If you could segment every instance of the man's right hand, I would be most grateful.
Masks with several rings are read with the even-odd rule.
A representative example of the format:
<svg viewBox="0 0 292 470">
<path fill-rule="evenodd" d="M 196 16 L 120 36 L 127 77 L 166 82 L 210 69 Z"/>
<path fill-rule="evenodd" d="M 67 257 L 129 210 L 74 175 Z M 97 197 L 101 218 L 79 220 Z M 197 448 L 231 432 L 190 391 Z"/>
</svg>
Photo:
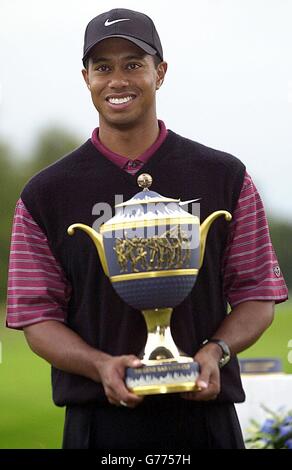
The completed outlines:
<svg viewBox="0 0 292 470">
<path fill-rule="evenodd" d="M 141 361 L 135 355 L 112 356 L 96 349 L 89 345 L 77 334 L 63 323 L 56 321 L 50 320 L 27 326 L 24 330 L 26 338 L 29 345 L 34 352 L 46 360 L 52 365 L 57 368 L 64 371 L 89 378 L 94 381 L 102 383 L 106 396 L 110 403 L 120 406 L 122 402 L 132 408 L 138 405 L 144 399 L 130 392 L 127 388 L 124 381 L 125 375 L 125 369 L 128 367 L 138 367 L 142 365 Z"/>
<path fill-rule="evenodd" d="M 107 355 L 103 355 L 102 359 L 98 364 L 98 369 L 100 380 L 104 388 L 105 393 L 108 400 L 111 404 L 119 406 L 122 404 L 131 408 L 134 408 L 143 401 L 143 397 L 136 395 L 128 390 L 125 384 L 125 371 L 127 367 L 139 367 L 143 365 L 140 359 L 133 355 L 113 356 Z"/>
</svg>

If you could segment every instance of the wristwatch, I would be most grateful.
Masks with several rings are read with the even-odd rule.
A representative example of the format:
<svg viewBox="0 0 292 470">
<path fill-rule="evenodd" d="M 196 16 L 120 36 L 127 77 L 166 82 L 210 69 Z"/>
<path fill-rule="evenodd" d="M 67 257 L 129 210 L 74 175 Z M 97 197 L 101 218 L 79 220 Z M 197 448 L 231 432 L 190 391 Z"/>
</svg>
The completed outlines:
<svg viewBox="0 0 292 470">
<path fill-rule="evenodd" d="M 228 345 L 223 340 L 214 338 L 210 338 L 212 339 L 208 339 L 204 340 L 202 344 L 203 346 L 207 344 L 208 343 L 213 343 L 218 344 L 222 351 L 222 356 L 219 361 L 218 366 L 219 364 L 219 368 L 221 368 L 227 364 L 230 361 L 231 355 L 230 349 Z"/>
</svg>

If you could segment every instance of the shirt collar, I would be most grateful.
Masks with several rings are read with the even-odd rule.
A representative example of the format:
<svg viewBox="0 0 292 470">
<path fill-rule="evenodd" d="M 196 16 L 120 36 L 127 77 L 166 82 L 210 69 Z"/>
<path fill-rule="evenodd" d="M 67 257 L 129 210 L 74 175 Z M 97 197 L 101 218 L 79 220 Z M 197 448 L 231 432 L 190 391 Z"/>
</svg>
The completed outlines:
<svg viewBox="0 0 292 470">
<path fill-rule="evenodd" d="M 99 128 L 97 128 L 93 131 L 91 139 L 92 143 L 97 149 L 101 153 L 107 158 L 119 167 L 123 168 L 128 166 L 128 162 L 132 160 L 124 156 L 118 154 L 112 151 L 102 144 L 99 138 Z M 134 159 L 144 164 L 152 157 L 166 139 L 168 132 L 163 121 L 159 120 L 158 121 L 160 131 L 159 135 L 155 142 L 141 155 Z"/>
</svg>

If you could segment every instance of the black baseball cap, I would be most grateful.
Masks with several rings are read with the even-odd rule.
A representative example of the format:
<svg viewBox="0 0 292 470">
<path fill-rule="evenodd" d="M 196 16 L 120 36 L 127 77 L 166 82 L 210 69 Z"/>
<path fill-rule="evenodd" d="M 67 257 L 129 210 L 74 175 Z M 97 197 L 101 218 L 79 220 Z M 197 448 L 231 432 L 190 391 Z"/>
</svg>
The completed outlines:
<svg viewBox="0 0 292 470">
<path fill-rule="evenodd" d="M 163 52 L 161 42 L 153 22 L 150 17 L 142 13 L 127 9 L 119 8 L 101 14 L 92 19 L 87 25 L 85 33 L 83 55 L 83 65 L 85 66 L 87 60 L 93 47 L 101 41 L 107 38 L 111 38 L 118 37 L 126 39 L 132 42 L 151 55 L 158 55 L 163 61 Z"/>
</svg>

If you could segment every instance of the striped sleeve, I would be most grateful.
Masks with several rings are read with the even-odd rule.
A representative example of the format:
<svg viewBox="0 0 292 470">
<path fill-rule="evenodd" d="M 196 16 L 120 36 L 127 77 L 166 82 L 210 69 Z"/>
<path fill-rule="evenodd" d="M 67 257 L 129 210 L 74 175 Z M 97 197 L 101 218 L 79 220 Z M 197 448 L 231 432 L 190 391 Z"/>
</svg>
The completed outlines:
<svg viewBox="0 0 292 470">
<path fill-rule="evenodd" d="M 244 301 L 253 300 L 273 300 L 277 303 L 285 301 L 288 297 L 288 291 L 279 266 L 271 241 L 267 219 L 265 213 L 264 207 L 258 192 L 250 176 L 246 173 L 240 196 L 235 210 L 233 216 L 233 220 L 230 229 L 230 234 L 224 258 L 223 267 L 224 291 L 228 302 L 233 307 Z"/>
<path fill-rule="evenodd" d="M 6 324 L 9 328 L 20 329 L 26 326 L 47 320 L 66 321 L 66 311 L 71 292 L 71 287 L 65 276 L 61 267 L 57 262 L 50 250 L 46 236 L 34 220 L 20 199 L 16 205 L 13 223 L 8 276 L 7 309 Z"/>
</svg>

